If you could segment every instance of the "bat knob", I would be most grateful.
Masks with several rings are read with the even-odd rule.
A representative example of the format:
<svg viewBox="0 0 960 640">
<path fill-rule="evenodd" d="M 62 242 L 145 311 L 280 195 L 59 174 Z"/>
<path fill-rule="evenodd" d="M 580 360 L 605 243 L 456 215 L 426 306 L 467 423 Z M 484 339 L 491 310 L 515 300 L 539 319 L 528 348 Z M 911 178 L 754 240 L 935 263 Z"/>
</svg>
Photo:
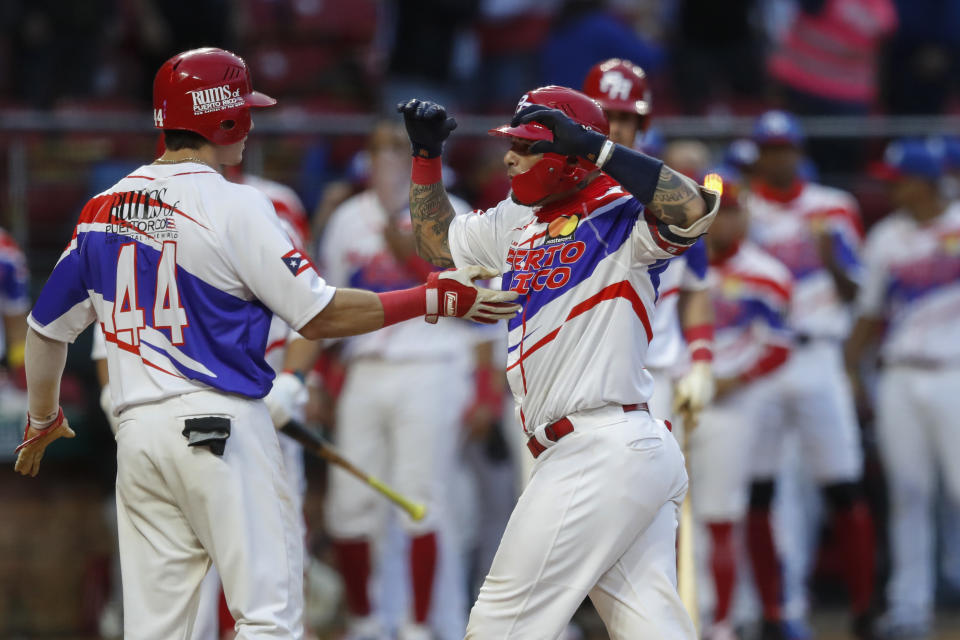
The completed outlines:
<svg viewBox="0 0 960 640">
<path fill-rule="evenodd" d="M 421 504 L 415 504 L 410 507 L 409 514 L 414 521 L 419 521 L 423 519 L 426 515 L 427 510 L 425 505 Z"/>
</svg>

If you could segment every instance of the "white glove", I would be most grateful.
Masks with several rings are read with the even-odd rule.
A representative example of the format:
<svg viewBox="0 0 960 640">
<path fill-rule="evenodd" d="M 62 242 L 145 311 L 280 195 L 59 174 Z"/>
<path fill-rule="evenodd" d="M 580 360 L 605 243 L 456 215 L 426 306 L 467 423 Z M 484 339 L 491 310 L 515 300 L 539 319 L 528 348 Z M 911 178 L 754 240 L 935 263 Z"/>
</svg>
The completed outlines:
<svg viewBox="0 0 960 640">
<path fill-rule="evenodd" d="M 113 410 L 112 398 L 109 390 L 109 386 L 105 386 L 101 388 L 100 401 L 100 406 L 106 417 L 109 425 L 115 437 L 118 431 L 119 419 L 114 415 Z"/>
<path fill-rule="evenodd" d="M 710 363 L 705 361 L 695 361 L 688 372 L 676 382 L 674 394 L 674 412 L 678 414 L 682 411 L 693 414 L 699 413 L 713 398 L 715 391 L 715 384 Z"/>
<path fill-rule="evenodd" d="M 308 392 L 306 386 L 296 375 L 286 372 L 278 374 L 269 393 L 263 398 L 268 409 L 275 428 L 279 429 L 292 419 L 303 420 L 305 409 L 308 399 Z"/>
<path fill-rule="evenodd" d="M 477 266 L 469 266 L 464 268 L 431 273 L 426 284 L 427 292 L 427 310 L 425 318 L 427 322 L 436 323 L 439 317 L 462 317 L 477 322 L 490 324 L 512 318 L 522 307 L 510 302 L 518 297 L 518 293 L 511 291 L 500 291 L 477 287 L 474 281 L 478 279 L 488 279 L 496 277 L 499 273 Z"/>
</svg>

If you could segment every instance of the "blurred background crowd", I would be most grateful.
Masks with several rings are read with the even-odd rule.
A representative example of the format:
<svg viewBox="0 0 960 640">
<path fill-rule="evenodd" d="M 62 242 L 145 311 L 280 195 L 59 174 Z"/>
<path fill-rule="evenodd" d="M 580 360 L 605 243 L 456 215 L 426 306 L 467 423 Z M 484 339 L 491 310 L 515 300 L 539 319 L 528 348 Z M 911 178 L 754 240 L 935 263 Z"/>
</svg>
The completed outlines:
<svg viewBox="0 0 960 640">
<path fill-rule="evenodd" d="M 397 101 L 414 96 L 443 102 L 461 123 L 445 148 L 446 180 L 468 209 L 494 206 L 510 188 L 501 161 L 504 145 L 484 134 L 505 119 L 525 91 L 549 83 L 579 88 L 592 65 L 613 56 L 631 60 L 645 69 L 652 94 L 651 127 L 636 144 L 693 175 L 727 160 L 749 175 L 758 152 L 749 135 L 754 117 L 774 107 L 798 114 L 806 130 L 802 176 L 852 192 L 867 229 L 896 207 L 881 181 L 868 171 L 892 139 L 905 135 L 942 138 L 942 174 L 960 166 L 949 134 L 960 134 L 960 0 L 352 0 L 7 0 L 0 5 L 0 229 L 0 252 L 18 244 L 26 258 L 30 299 L 50 273 L 87 199 L 156 155 L 156 138 L 149 115 L 154 72 L 173 53 L 197 46 L 221 46 L 247 59 L 256 88 L 279 99 L 277 108 L 260 116 L 247 147 L 245 170 L 292 188 L 277 199 L 302 214 L 304 244 L 321 266 L 338 247 L 329 225 L 347 199 L 370 192 L 388 209 L 407 195 L 407 143 L 394 112 Z M 116 467 L 112 434 L 100 407 L 90 336 L 82 336 L 71 350 L 62 402 L 79 437 L 50 449 L 42 476 L 31 481 L 0 473 L 0 637 L 119 637 L 111 496 Z M 481 402 L 464 401 L 463 427 L 445 469 L 454 498 L 450 521 L 460 545 L 462 575 L 449 578 L 462 593 L 449 606 L 464 608 L 479 584 L 521 483 L 519 453 L 511 446 L 509 404 L 498 385 L 477 384 Z M 311 625 L 321 637 L 337 637 L 349 592 L 334 570 L 336 550 L 324 525 L 325 468 L 307 458 L 305 509 L 308 547 L 313 555 Z M 960 514 L 938 499 L 937 601 L 949 613 L 960 601 Z M 320 359 L 307 415 L 318 428 L 339 428 L 337 400 L 350 362 L 335 344 Z M 826 529 L 812 538 L 826 542 L 811 554 L 810 602 L 817 613 L 842 603 L 837 552 Z M 11 466 L 25 406 L 16 367 L 8 365 L 0 386 L 0 461 Z M 873 438 L 871 403 L 860 402 L 868 493 L 882 532 L 885 499 Z M 585 612 L 571 638 L 604 638 L 596 620 Z M 812 483 L 795 473 L 789 490 L 816 509 Z M 485 350 L 486 335 L 468 357 L 476 369 L 498 361 Z M 394 255 L 404 252 L 399 230 L 385 230 Z M 393 546 L 403 550 L 401 526 L 392 526 Z M 0 311 L 16 317 L 25 310 L 11 303 Z"/>
</svg>

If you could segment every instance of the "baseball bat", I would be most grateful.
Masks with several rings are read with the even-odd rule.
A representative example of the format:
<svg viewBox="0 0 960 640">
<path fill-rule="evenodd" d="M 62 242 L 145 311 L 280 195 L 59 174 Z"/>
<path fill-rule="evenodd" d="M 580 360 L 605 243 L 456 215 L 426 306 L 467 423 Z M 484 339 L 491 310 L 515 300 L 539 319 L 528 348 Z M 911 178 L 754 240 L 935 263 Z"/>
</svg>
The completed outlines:
<svg viewBox="0 0 960 640">
<path fill-rule="evenodd" d="M 426 506 L 402 495 L 385 483 L 360 469 L 346 459 L 318 434 L 295 420 L 289 420 L 279 431 L 296 440 L 314 455 L 342 468 L 380 493 L 404 510 L 415 522 L 424 518 L 426 514 Z"/>
<path fill-rule="evenodd" d="M 700 627 L 695 564 L 694 555 L 694 524 L 689 487 L 681 507 L 678 547 L 678 590 L 683 604 L 691 618 L 699 636 Z M 696 426 L 696 415 L 688 409 L 679 411 L 683 424 L 683 450 L 689 474 L 689 439 Z"/>
</svg>

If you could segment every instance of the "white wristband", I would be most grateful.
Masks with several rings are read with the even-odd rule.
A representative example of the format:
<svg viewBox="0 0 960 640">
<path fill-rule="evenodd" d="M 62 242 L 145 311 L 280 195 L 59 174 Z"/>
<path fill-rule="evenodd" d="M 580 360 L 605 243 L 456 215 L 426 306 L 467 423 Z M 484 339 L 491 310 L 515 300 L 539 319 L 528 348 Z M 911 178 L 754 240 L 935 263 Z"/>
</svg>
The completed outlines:
<svg viewBox="0 0 960 640">
<path fill-rule="evenodd" d="M 596 163 L 595 163 L 598 168 L 602 168 L 611 156 L 615 147 L 615 143 L 608 138 L 604 143 L 598 155 Z"/>
</svg>

